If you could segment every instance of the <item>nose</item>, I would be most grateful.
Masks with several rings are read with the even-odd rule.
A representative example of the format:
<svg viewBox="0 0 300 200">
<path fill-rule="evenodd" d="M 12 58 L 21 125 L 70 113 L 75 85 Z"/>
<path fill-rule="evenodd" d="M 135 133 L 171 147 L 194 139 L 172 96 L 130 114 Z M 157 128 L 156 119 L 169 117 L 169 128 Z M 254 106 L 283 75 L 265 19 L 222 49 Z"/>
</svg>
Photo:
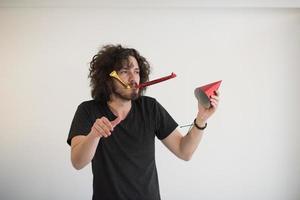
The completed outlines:
<svg viewBox="0 0 300 200">
<path fill-rule="evenodd" d="M 129 77 L 128 80 L 130 84 L 138 84 L 138 76 L 134 71 L 130 71 L 129 73 Z"/>
<path fill-rule="evenodd" d="M 129 71 L 129 80 L 133 79 L 134 77 L 134 72 L 133 71 Z"/>
</svg>

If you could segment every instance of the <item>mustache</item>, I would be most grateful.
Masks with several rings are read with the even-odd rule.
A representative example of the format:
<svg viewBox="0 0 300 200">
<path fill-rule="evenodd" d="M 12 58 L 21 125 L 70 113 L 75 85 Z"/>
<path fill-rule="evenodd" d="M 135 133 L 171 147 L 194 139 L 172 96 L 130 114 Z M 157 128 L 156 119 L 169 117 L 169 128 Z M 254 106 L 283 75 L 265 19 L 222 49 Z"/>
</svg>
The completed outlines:
<svg viewBox="0 0 300 200">
<path fill-rule="evenodd" d="M 138 84 L 136 81 L 132 81 L 128 83 L 129 86 L 133 88 L 137 88 Z"/>
</svg>

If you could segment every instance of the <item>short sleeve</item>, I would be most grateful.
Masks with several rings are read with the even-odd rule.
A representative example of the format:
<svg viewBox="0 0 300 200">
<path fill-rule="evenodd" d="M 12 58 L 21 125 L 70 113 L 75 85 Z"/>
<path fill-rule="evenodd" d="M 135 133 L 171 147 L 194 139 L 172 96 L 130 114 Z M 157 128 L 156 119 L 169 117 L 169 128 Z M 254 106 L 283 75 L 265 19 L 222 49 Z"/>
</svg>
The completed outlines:
<svg viewBox="0 0 300 200">
<path fill-rule="evenodd" d="M 177 123 L 165 109 L 159 102 L 155 101 L 155 107 L 154 105 L 155 115 L 155 133 L 158 138 L 159 139 L 161 140 L 165 138 L 171 134 L 177 127 L 178 125 Z"/>
<path fill-rule="evenodd" d="M 78 135 L 86 135 L 90 132 L 93 122 L 92 124 L 90 112 L 88 108 L 88 105 L 84 102 L 78 106 L 72 121 L 67 141 L 68 144 L 71 145 L 71 142 L 72 138 Z"/>
</svg>

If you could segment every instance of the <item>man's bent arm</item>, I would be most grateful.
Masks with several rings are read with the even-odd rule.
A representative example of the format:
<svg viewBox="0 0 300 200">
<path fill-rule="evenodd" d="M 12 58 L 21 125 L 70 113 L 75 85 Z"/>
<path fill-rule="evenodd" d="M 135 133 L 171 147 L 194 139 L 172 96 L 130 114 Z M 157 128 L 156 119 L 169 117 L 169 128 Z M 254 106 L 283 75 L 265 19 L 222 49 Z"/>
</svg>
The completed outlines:
<svg viewBox="0 0 300 200">
<path fill-rule="evenodd" d="M 89 162 L 90 163 L 94 156 L 100 139 L 100 137 L 97 137 L 91 133 L 86 136 L 80 135 L 73 138 L 72 137 L 71 144 L 71 160 L 72 164 L 75 169 L 79 170 L 86 166 Z"/>
<path fill-rule="evenodd" d="M 173 153 L 178 157 L 186 161 L 190 160 L 193 154 L 197 148 L 202 138 L 203 132 L 205 131 L 197 129 L 194 125 L 191 130 L 184 136 L 182 136 L 180 132 L 176 129 L 166 138 L 162 140 L 163 144 Z M 205 122 L 197 119 L 196 123 L 200 126 L 203 127 L 205 124 Z"/>
<path fill-rule="evenodd" d="M 171 151 L 178 157 L 182 159 L 187 161 L 190 160 L 194 152 L 198 146 L 201 140 L 203 134 L 203 130 L 199 128 L 201 127 L 205 128 L 205 125 L 207 120 L 216 110 L 218 106 L 219 98 L 219 92 L 215 90 L 215 95 L 210 96 L 210 103 L 212 105 L 208 108 L 204 108 L 199 102 L 198 105 L 198 113 L 196 119 L 196 123 L 188 133 L 183 137 L 179 131 L 178 130 L 174 130 L 168 137 L 162 140 L 162 141 L 167 148 Z"/>
</svg>

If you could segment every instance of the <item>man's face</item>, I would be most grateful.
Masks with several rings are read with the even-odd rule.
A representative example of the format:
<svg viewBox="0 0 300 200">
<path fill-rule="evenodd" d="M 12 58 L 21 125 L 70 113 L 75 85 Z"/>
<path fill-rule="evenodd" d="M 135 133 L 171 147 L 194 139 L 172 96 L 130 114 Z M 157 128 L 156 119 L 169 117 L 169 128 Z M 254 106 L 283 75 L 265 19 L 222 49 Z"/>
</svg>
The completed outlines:
<svg viewBox="0 0 300 200">
<path fill-rule="evenodd" d="M 124 83 L 128 84 L 132 88 L 128 89 L 126 88 L 118 81 L 114 80 L 113 89 L 113 93 L 118 97 L 124 100 L 133 100 L 138 98 L 138 95 L 139 89 L 136 88 L 140 81 L 140 72 L 137 60 L 133 56 L 129 56 L 128 60 L 124 65 L 117 73 L 120 78 Z"/>
</svg>

